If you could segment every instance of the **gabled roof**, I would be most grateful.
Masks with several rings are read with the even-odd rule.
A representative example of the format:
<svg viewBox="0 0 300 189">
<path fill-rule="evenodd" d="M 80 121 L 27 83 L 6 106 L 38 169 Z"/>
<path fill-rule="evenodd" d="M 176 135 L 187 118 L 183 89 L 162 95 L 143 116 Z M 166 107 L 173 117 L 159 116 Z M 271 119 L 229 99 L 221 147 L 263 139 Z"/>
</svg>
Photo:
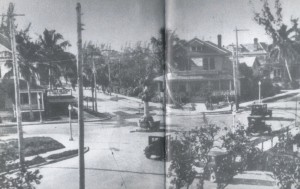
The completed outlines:
<svg viewBox="0 0 300 189">
<path fill-rule="evenodd" d="M 267 52 L 268 51 L 264 48 L 267 48 L 265 43 L 262 44 L 260 41 L 259 44 L 258 42 L 256 47 L 256 45 L 252 43 L 253 44 L 248 43 L 250 44 L 240 44 L 241 50 L 242 52 L 240 53 L 251 54 L 266 54 Z"/>
<path fill-rule="evenodd" d="M 11 51 L 11 46 L 9 38 L 4 35 L 0 33 L 0 45 L 6 48 L 8 50 L 6 51 Z"/>
<path fill-rule="evenodd" d="M 248 67 L 252 68 L 254 66 L 256 59 L 256 57 L 241 57 L 243 58 L 239 58 L 239 63 L 242 64 L 240 63 L 245 63 Z"/>
<path fill-rule="evenodd" d="M 194 38 L 187 43 L 190 45 L 195 42 L 200 44 L 203 45 L 204 45 L 215 51 L 220 54 L 226 55 L 230 55 L 231 53 L 232 52 L 222 47 L 220 47 L 216 44 L 213 43 L 209 41 L 205 41 L 201 40 L 196 37 Z"/>
</svg>

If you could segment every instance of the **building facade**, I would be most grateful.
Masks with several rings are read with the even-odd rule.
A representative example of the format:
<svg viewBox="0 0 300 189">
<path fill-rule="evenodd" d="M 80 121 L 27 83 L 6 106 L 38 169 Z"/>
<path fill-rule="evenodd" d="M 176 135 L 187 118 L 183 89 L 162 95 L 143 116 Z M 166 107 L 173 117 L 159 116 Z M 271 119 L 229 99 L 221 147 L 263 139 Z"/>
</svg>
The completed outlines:
<svg viewBox="0 0 300 189">
<path fill-rule="evenodd" d="M 230 60 L 231 52 L 228 50 L 222 47 L 221 34 L 218 37 L 218 44 L 215 44 L 209 41 L 205 41 L 195 38 L 177 48 L 182 48 L 185 50 L 187 58 L 185 62 L 180 67 L 180 69 L 172 67 L 165 76 L 167 83 L 166 87 L 168 94 L 168 96 L 178 101 L 197 102 L 202 102 L 207 101 L 209 97 L 216 97 L 225 98 L 234 94 L 232 71 L 232 63 Z M 154 81 L 162 82 L 163 77 L 158 77 Z M 171 56 L 176 56 L 176 54 L 172 54 Z M 168 64 L 172 65 L 172 61 Z"/>
</svg>

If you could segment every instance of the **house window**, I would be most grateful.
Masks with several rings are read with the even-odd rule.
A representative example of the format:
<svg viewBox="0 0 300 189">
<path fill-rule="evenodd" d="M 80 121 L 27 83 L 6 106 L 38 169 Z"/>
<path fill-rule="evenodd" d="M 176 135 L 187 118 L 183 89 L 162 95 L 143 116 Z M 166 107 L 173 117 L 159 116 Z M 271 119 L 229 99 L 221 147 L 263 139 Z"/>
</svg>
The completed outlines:
<svg viewBox="0 0 300 189">
<path fill-rule="evenodd" d="M 215 59 L 214 58 L 210 58 L 210 65 L 209 63 L 210 67 L 210 70 L 214 70 L 215 68 Z"/>
<path fill-rule="evenodd" d="M 215 70 L 215 62 L 214 58 L 204 58 L 203 61 L 203 69 L 206 70 Z"/>
<path fill-rule="evenodd" d="M 20 97 L 21 104 L 29 104 L 28 93 L 22 93 L 21 92 Z"/>
<path fill-rule="evenodd" d="M 204 70 L 208 70 L 209 68 L 209 63 L 208 58 L 204 58 L 203 61 L 203 68 Z"/>
<path fill-rule="evenodd" d="M 281 78 L 282 76 L 282 70 L 280 69 L 275 69 L 274 72 L 274 77 L 278 77 Z"/>
<path fill-rule="evenodd" d="M 204 48 L 200 45 L 196 46 L 192 46 L 191 49 L 193 52 L 201 52 L 203 49 Z"/>
</svg>

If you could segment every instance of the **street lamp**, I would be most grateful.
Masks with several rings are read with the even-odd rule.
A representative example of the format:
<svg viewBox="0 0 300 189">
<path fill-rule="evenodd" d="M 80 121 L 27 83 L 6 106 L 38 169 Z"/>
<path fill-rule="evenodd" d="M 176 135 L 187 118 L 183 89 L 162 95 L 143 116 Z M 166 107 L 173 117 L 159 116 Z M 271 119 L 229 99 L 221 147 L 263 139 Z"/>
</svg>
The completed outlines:
<svg viewBox="0 0 300 189">
<path fill-rule="evenodd" d="M 232 129 L 234 132 L 234 130 L 236 126 L 236 109 L 234 108 L 232 112 L 233 118 L 233 124 Z"/>
<path fill-rule="evenodd" d="M 259 103 L 261 103 L 261 81 L 258 82 L 259 88 Z"/>
<path fill-rule="evenodd" d="M 72 133 L 72 129 L 71 116 L 72 106 L 69 104 L 68 108 L 69 112 L 69 118 L 70 132 L 70 139 L 68 140 L 73 141 Z"/>
<path fill-rule="evenodd" d="M 96 59 L 100 58 L 100 55 L 96 54 L 94 55 L 93 56 L 92 62 L 93 64 L 93 68 L 94 82 L 94 90 L 95 96 L 94 94 L 95 100 L 94 98 L 95 102 L 95 111 L 98 112 L 97 103 L 97 93 L 96 80 L 97 70 L 96 70 L 94 58 L 98 58 Z"/>
</svg>

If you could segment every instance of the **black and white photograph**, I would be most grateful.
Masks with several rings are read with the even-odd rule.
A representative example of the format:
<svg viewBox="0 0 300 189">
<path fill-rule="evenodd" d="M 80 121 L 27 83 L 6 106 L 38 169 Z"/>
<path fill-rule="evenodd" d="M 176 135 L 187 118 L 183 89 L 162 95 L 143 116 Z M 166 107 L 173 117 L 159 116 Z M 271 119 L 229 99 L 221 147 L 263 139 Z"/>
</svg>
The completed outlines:
<svg viewBox="0 0 300 189">
<path fill-rule="evenodd" d="M 42 0 L 0 0 L 0 189 L 211 189 L 300 189 L 300 86 L 300 2 L 296 0 Z"/>
</svg>

